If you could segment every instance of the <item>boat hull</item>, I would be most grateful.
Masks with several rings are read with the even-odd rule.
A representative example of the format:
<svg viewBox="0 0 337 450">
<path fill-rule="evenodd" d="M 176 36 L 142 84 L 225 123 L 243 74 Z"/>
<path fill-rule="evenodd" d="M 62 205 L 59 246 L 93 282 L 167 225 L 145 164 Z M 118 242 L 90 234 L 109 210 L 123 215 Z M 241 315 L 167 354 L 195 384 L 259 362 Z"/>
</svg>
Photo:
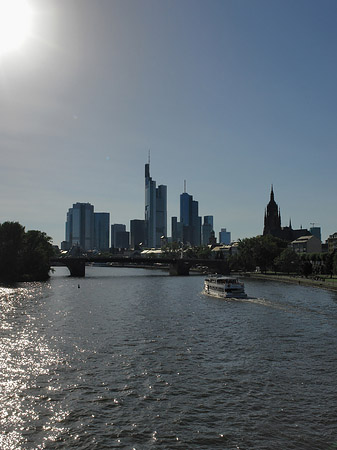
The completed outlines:
<svg viewBox="0 0 337 450">
<path fill-rule="evenodd" d="M 223 293 L 215 291 L 209 290 L 208 291 L 204 289 L 203 292 L 203 294 L 213 297 L 225 299 L 242 299 L 247 298 L 247 294 L 245 293 Z"/>
</svg>

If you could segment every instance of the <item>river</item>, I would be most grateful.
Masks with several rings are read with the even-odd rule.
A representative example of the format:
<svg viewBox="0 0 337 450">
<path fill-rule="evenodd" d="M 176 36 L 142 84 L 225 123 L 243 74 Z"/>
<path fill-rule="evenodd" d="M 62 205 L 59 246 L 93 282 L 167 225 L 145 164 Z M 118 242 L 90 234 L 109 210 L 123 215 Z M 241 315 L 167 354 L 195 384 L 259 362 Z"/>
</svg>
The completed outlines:
<svg viewBox="0 0 337 450">
<path fill-rule="evenodd" d="M 328 450 L 337 448 L 337 418 L 336 411 L 337 389 L 337 293 L 309 287 L 245 279 L 246 293 L 255 298 L 251 300 L 226 301 L 201 295 L 203 277 L 195 275 L 187 277 L 169 277 L 166 272 L 141 269 L 88 267 L 85 279 L 70 278 L 66 268 L 59 267 L 47 283 L 23 283 L 11 288 L 0 287 L 0 446 L 1 450 L 76 449 L 125 449 L 132 450 L 163 449 Z"/>
</svg>

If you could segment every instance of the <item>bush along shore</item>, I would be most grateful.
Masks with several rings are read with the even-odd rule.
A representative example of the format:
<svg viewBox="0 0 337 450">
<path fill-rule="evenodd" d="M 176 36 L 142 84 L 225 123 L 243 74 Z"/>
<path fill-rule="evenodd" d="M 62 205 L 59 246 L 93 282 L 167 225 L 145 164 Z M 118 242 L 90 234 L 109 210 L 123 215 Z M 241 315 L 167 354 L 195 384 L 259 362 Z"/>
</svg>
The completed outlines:
<svg viewBox="0 0 337 450">
<path fill-rule="evenodd" d="M 50 258 L 54 255 L 54 250 L 51 242 L 51 238 L 43 232 L 36 230 L 30 230 L 26 232 L 24 227 L 17 222 L 5 222 L 0 225 L 0 281 L 6 283 L 11 283 L 21 281 L 44 281 L 49 278 L 50 266 Z"/>
</svg>

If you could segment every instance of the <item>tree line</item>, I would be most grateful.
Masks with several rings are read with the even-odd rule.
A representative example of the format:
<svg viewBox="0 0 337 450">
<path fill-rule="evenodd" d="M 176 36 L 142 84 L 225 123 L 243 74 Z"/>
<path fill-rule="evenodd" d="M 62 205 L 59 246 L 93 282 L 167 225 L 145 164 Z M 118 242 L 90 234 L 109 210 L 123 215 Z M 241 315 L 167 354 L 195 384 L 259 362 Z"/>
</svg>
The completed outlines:
<svg viewBox="0 0 337 450">
<path fill-rule="evenodd" d="M 4 282 L 29 281 L 44 281 L 49 278 L 50 266 L 50 259 L 54 254 L 54 250 L 51 242 L 51 238 L 43 232 L 36 230 L 25 231 L 25 227 L 17 222 L 5 222 L 0 225 L 0 280 Z"/>
<path fill-rule="evenodd" d="M 337 275 L 337 252 L 331 253 L 305 253 L 299 254 L 290 248 L 288 242 L 269 235 L 240 239 L 238 243 L 237 251 L 225 256 L 220 252 L 214 257 L 221 258 L 225 257 L 228 262 L 231 271 L 245 271 L 249 272 L 254 271 L 258 268 L 262 273 L 268 271 L 279 272 L 287 274 L 300 274 L 305 276 L 314 275 Z M 210 246 L 202 246 L 194 247 L 182 246 L 177 243 L 171 243 L 165 245 L 162 249 L 164 256 L 174 256 L 179 257 L 182 251 L 185 257 L 204 259 L 212 258 L 212 252 Z"/>
<path fill-rule="evenodd" d="M 269 235 L 243 239 L 239 241 L 237 255 L 230 255 L 229 262 L 231 270 L 236 270 L 253 271 L 258 267 L 261 272 L 274 271 L 289 274 L 300 274 L 305 276 L 314 275 L 328 275 L 332 276 L 337 274 L 337 252 L 329 253 L 305 253 L 299 254 L 289 247 L 287 242 Z"/>
</svg>

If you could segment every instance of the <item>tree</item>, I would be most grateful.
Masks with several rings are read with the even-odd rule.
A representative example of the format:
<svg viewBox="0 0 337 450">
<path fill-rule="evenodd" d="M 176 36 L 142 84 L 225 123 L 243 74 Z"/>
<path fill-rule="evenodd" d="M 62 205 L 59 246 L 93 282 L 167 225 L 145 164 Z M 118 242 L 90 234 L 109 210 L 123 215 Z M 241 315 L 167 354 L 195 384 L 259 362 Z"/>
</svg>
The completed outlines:
<svg viewBox="0 0 337 450">
<path fill-rule="evenodd" d="M 44 232 L 33 230 L 26 232 L 23 226 L 16 222 L 6 222 L 0 225 L 0 279 L 5 282 L 26 281 L 40 281 L 48 279 L 50 268 L 50 258 L 54 255 L 54 250 L 51 243 L 51 238 L 47 236 Z"/>
<path fill-rule="evenodd" d="M 275 265 L 279 271 L 289 274 L 288 275 L 291 273 L 296 273 L 298 272 L 300 260 L 298 254 L 293 250 L 289 248 L 285 248 L 282 252 L 276 259 L 275 257 Z"/>
<path fill-rule="evenodd" d="M 24 232 L 24 227 L 17 222 L 5 222 L 0 225 L 0 278 L 5 281 L 12 282 L 17 280 L 21 272 L 21 267 L 20 254 L 22 251 Z"/>
<path fill-rule="evenodd" d="M 307 277 L 312 274 L 313 270 L 312 263 L 309 261 L 305 261 L 301 266 L 301 273 L 306 277 Z"/>
<path fill-rule="evenodd" d="M 270 235 L 260 236 L 250 238 L 246 238 L 239 242 L 238 248 L 241 265 L 244 270 L 254 270 L 258 265 L 263 273 L 268 269 L 272 269 L 274 265 L 274 261 L 277 256 L 279 256 L 282 251 L 286 246 L 286 242 L 274 237 Z"/>
<path fill-rule="evenodd" d="M 333 258 L 333 274 L 336 275 L 337 275 L 337 253 L 335 250 Z"/>
<path fill-rule="evenodd" d="M 24 280 L 44 281 L 49 278 L 50 264 L 49 262 L 54 253 L 50 237 L 46 235 L 46 233 L 36 230 L 30 230 L 25 235 L 23 240 L 24 246 L 22 254 L 22 275 Z"/>
</svg>

